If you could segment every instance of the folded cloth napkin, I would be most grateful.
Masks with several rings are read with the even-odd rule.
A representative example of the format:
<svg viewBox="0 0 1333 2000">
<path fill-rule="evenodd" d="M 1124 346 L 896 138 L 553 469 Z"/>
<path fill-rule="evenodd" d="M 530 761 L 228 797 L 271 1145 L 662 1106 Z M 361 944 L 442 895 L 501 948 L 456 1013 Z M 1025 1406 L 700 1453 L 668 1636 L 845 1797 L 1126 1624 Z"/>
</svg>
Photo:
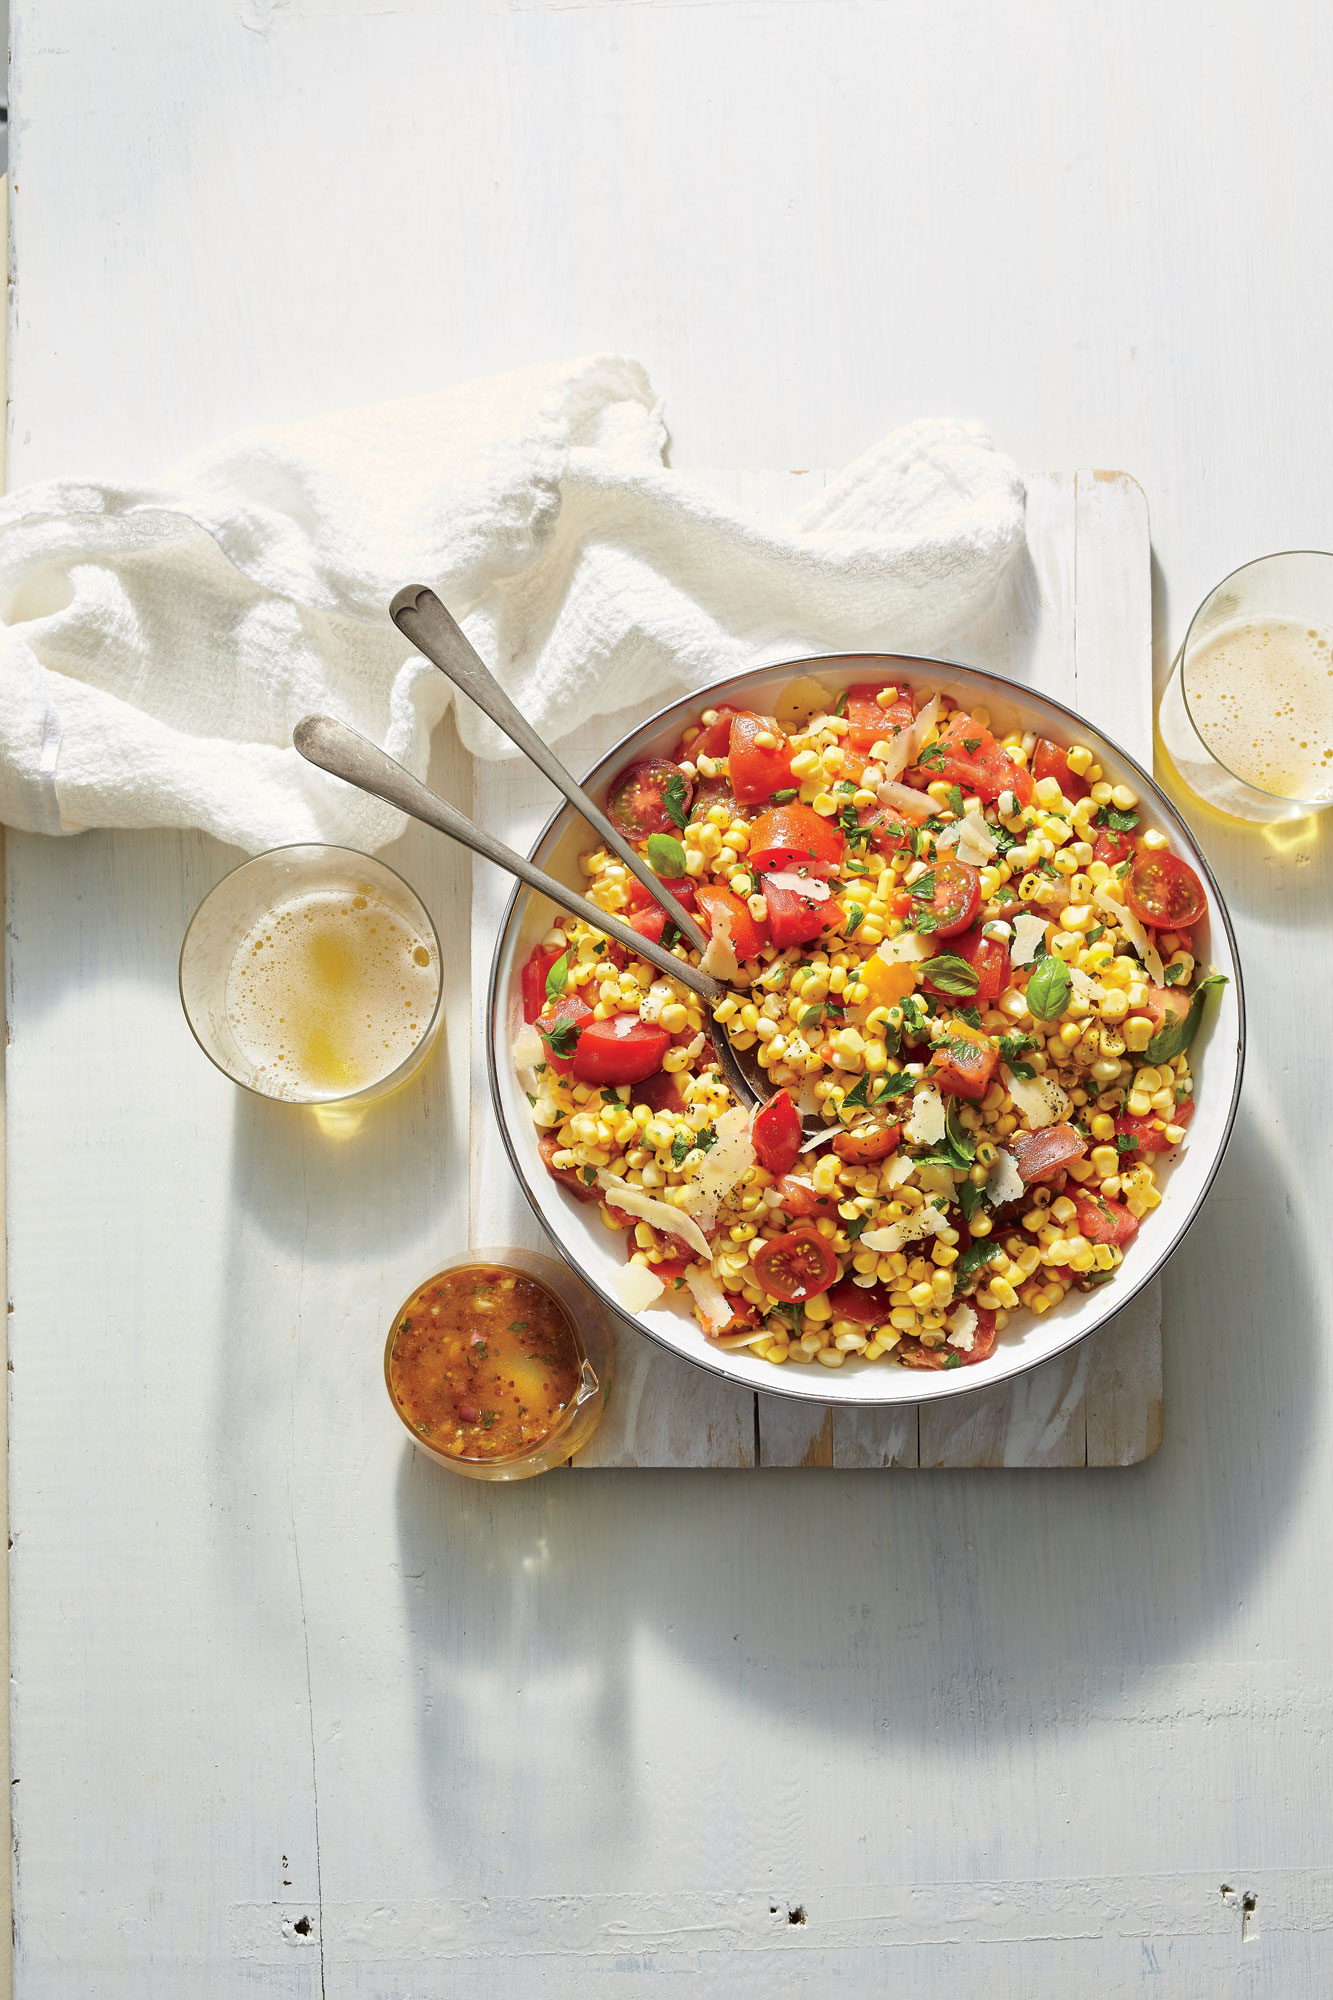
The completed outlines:
<svg viewBox="0 0 1333 2000">
<path fill-rule="evenodd" d="M 829 650 L 933 650 L 984 610 L 1023 539 L 1023 482 L 975 424 L 916 422 L 875 446 L 774 531 L 665 467 L 662 408 L 637 362 L 606 356 L 498 376 L 428 395 L 237 436 L 195 456 L 153 490 L 56 480 L 0 501 L 0 819 L 26 829 L 62 834 L 94 827 L 195 826 L 248 850 L 321 839 L 373 851 L 401 832 L 401 816 L 306 765 L 290 746 L 294 723 L 313 710 L 337 714 L 424 776 L 431 734 L 454 692 L 390 624 L 386 604 L 404 582 L 432 584 L 540 733 L 557 742 L 591 717 L 693 690 L 761 662 Z M 513 754 L 494 726 L 460 698 L 461 737 L 480 756 Z"/>
</svg>

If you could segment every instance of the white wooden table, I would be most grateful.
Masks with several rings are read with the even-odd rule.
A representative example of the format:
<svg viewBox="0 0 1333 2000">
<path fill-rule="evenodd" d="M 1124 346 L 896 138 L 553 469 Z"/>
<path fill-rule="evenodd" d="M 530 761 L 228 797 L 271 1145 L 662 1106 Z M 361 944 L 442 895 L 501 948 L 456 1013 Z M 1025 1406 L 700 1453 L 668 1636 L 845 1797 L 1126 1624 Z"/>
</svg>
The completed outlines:
<svg viewBox="0 0 1333 2000">
<path fill-rule="evenodd" d="M 452 1040 L 409 1120 L 366 1130 L 345 1157 L 379 1176 L 384 1227 L 348 1246 L 327 1225 L 343 1161 L 223 1091 L 183 1036 L 171 976 L 182 923 L 223 857 L 193 838 L 9 842 L 8 960 L 16 1989 L 22 2000 L 567 1995 L 868 1993 L 1300 1997 L 1333 1985 L 1328 1826 L 1333 1637 L 1324 1571 L 1332 1510 L 1327 1007 L 1330 841 L 1300 827 L 1275 840 L 1209 830 L 1251 978 L 1248 1089 L 1225 1171 L 1165 1280 L 1167 1437 L 1137 1471 L 580 1475 L 505 1494 L 454 1492 L 353 1412 L 375 1389 L 362 1301 L 391 1306 L 448 1221 L 466 1049 Z M 643 357 L 666 397 L 680 465 L 837 466 L 894 422 L 936 410 L 981 414 L 1025 466 L 1126 465 L 1149 491 L 1158 559 L 1158 671 L 1206 585 L 1251 553 L 1332 542 L 1324 403 L 1327 16 L 1305 6 L 1016 5 L 914 9 L 885 0 L 404 1 L 346 0 L 15 0 L 10 485 L 79 469 L 134 479 L 229 427 L 418 388 L 540 356 L 614 345 Z M 404 848 L 431 898 L 449 895 L 448 857 Z M 275 1189 L 303 1191 L 299 1241 Z"/>
</svg>

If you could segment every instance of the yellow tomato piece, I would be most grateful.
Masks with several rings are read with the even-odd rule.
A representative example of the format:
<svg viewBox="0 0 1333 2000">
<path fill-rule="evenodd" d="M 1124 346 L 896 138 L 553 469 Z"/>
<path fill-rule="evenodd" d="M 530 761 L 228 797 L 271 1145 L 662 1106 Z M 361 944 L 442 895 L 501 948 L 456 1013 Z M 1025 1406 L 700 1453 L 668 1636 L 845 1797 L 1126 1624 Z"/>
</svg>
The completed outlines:
<svg viewBox="0 0 1333 2000">
<path fill-rule="evenodd" d="M 859 979 L 866 985 L 872 1005 L 893 1005 L 913 992 L 916 985 L 916 967 L 909 963 L 888 964 L 876 954 L 861 968 Z"/>
</svg>

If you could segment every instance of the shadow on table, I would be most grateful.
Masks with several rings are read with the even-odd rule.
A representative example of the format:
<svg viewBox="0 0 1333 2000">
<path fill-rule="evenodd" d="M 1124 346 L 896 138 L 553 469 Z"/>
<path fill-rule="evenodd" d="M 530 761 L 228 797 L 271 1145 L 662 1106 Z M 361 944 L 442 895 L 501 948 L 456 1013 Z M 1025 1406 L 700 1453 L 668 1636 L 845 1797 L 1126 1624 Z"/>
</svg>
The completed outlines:
<svg viewBox="0 0 1333 2000">
<path fill-rule="evenodd" d="M 424 1699 L 419 1723 L 424 1782 L 451 1801 L 440 1844 L 454 1855 L 503 1843 L 512 1881 L 559 1891 L 596 1825 L 599 1851 L 634 1838 L 660 1857 L 663 1827 L 697 1826 L 701 1854 L 747 1851 L 750 1831 L 736 1817 L 772 1789 L 764 1814 L 800 1809 L 782 1793 L 786 1732 L 850 1734 L 872 1763 L 908 1738 L 965 1768 L 974 1745 L 1081 1727 L 1126 1700 L 1153 1671 L 1222 1651 L 1228 1622 L 1291 1534 L 1310 1448 L 1323 1366 L 1308 1245 L 1318 1240 L 1267 1136 L 1271 1109 L 1254 1086 L 1206 1210 L 1171 1264 L 1166 1289 L 1167 1437 L 1159 1454 L 1137 1470 L 1020 1472 L 560 1473 L 514 1488 L 470 1484 L 405 1451 L 396 1494 L 403 1575 L 412 1578 L 409 1623 Z M 758 1711 L 772 1734 L 773 1768 L 736 1772 L 740 1717 Z M 662 1725 L 676 1709 L 689 1729 L 673 1740 Z"/>
</svg>

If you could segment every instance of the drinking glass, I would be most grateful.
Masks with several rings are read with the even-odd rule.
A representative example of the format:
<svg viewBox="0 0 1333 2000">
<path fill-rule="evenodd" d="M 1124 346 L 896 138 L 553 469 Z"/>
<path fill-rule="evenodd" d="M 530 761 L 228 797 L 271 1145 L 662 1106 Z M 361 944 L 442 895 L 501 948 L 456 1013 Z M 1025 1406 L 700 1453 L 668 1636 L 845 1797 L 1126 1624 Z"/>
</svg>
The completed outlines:
<svg viewBox="0 0 1333 2000">
<path fill-rule="evenodd" d="M 203 1052 L 234 1082 L 266 1098 L 322 1107 L 362 1106 L 396 1088 L 420 1066 L 433 1044 L 444 1016 L 440 942 L 430 915 L 406 881 L 385 864 L 351 849 L 312 843 L 273 849 L 235 868 L 217 884 L 197 909 L 184 938 L 179 967 L 180 994 L 188 1023 Z M 264 917 L 329 895 L 365 898 L 405 924 L 429 953 L 433 994 L 427 986 L 419 1037 L 390 1071 L 347 1089 L 295 1075 L 279 1077 L 238 1036 L 229 1003 L 229 987 L 241 948 Z"/>
<path fill-rule="evenodd" d="M 1333 553 L 1291 550 L 1257 559 L 1231 573 L 1210 592 L 1192 618 L 1158 711 L 1159 741 L 1182 780 L 1205 804 L 1241 820 L 1270 823 L 1304 817 L 1333 804 Z"/>
</svg>

